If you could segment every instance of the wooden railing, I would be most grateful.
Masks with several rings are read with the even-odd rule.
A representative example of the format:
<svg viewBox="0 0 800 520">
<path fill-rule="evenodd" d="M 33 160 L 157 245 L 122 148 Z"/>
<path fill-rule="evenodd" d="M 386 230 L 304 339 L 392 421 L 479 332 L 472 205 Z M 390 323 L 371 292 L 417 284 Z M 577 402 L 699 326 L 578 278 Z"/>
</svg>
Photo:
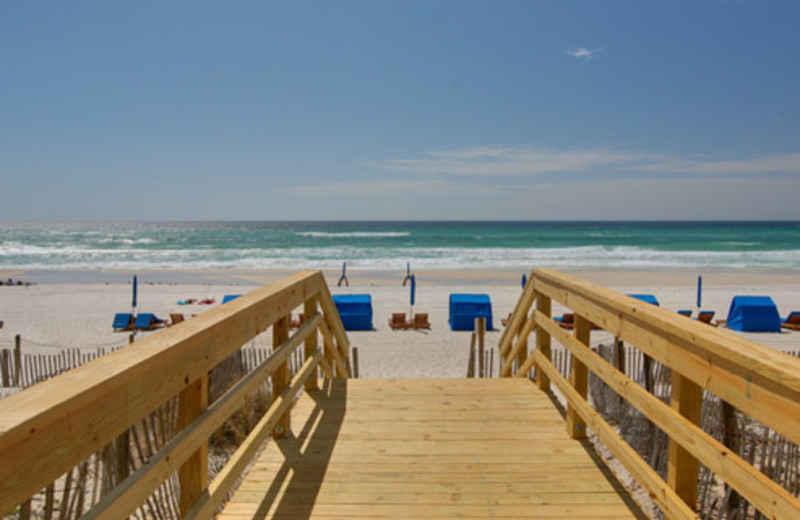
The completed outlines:
<svg viewBox="0 0 800 520">
<path fill-rule="evenodd" d="M 304 272 L 247 294 L 220 307 L 152 335 L 125 348 L 0 401 L 0 515 L 13 510 L 90 456 L 122 435 L 137 421 L 177 395 L 179 432 L 146 462 L 85 513 L 87 518 L 124 518 L 133 513 L 164 480 L 178 471 L 180 482 L 180 510 L 183 518 L 209 518 L 228 493 L 258 449 L 269 436 L 285 436 L 290 430 L 290 409 L 298 391 L 318 386 L 318 368 L 328 378 L 350 376 L 349 343 L 322 273 Z M 267 412 L 210 484 L 207 471 L 209 437 L 248 401 L 271 378 L 273 398 Z M 272 326 L 273 354 L 213 403 L 208 403 L 208 374 L 212 368 Z M 292 378 L 287 364 L 290 355 L 303 344 L 305 362 Z M 294 334 L 290 335 L 289 314 L 300 306 L 307 320 Z M 322 334 L 323 346 L 319 346 L 317 330 Z"/>
<path fill-rule="evenodd" d="M 696 518 L 698 463 L 703 464 L 769 518 L 800 519 L 800 500 L 700 428 L 703 390 L 707 390 L 743 413 L 761 422 L 795 444 L 800 444 L 800 361 L 724 330 L 720 330 L 563 273 L 547 269 L 533 271 L 499 344 L 502 376 L 526 377 L 534 368 L 538 387 L 548 391 L 552 381 L 567 401 L 567 430 L 573 438 L 583 438 L 588 427 L 647 491 L 669 518 Z M 669 436 L 668 468 L 666 481 L 591 407 L 587 399 L 587 384 L 590 371 Z M 646 356 L 671 368 L 671 404 L 663 402 L 590 349 L 590 333 L 596 326 L 641 350 Z M 571 370 L 566 378 L 551 363 L 551 343 L 554 339 L 572 354 Z M 574 333 L 563 330 L 551 317 L 551 305 L 554 300 L 575 313 Z M 535 330 L 535 345 L 529 349 L 528 341 Z"/>
</svg>

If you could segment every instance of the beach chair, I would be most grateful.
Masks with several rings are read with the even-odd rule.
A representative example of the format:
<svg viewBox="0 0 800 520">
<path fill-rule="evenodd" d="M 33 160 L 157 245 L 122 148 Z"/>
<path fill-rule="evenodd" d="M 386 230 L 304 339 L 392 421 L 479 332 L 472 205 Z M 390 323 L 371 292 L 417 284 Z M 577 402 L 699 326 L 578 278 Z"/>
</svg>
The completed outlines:
<svg viewBox="0 0 800 520">
<path fill-rule="evenodd" d="M 793 311 L 788 315 L 786 319 L 781 321 L 781 327 L 792 330 L 800 330 L 800 311 Z"/>
<path fill-rule="evenodd" d="M 692 310 L 678 310 L 677 313 L 682 316 L 684 316 L 690 318 L 692 317 Z"/>
<path fill-rule="evenodd" d="M 393 313 L 391 318 L 389 320 L 389 324 L 390 328 L 394 330 L 407 328 L 406 315 L 405 313 Z"/>
<path fill-rule="evenodd" d="M 291 313 L 290 316 L 290 328 L 295 328 L 293 329 L 300 328 L 305 322 L 305 316 L 303 313 L 299 313 L 297 319 L 291 319 Z"/>
<path fill-rule="evenodd" d="M 167 326 L 171 326 L 181 322 L 185 321 L 185 316 L 181 313 L 170 313 L 170 320 L 168 324 L 167 322 Z"/>
<path fill-rule="evenodd" d="M 574 320 L 575 316 L 574 313 L 565 313 L 559 318 L 555 318 L 555 321 L 563 328 L 571 331 L 574 327 Z"/>
<path fill-rule="evenodd" d="M 715 314 L 715 311 L 699 311 L 698 314 L 697 321 L 717 327 L 718 323 L 712 321 Z"/>
<path fill-rule="evenodd" d="M 133 326 L 133 315 L 129 313 L 117 313 L 115 315 L 112 327 L 115 331 L 125 331 L 132 330 Z"/>
<path fill-rule="evenodd" d="M 427 313 L 418 313 L 414 315 L 413 328 L 420 329 L 430 329 L 431 325 L 429 321 Z"/>
<path fill-rule="evenodd" d="M 240 297 L 242 295 L 240 294 L 231 294 L 223 296 L 222 304 L 225 304 Z"/>
<path fill-rule="evenodd" d="M 133 329 L 145 331 L 148 330 L 153 330 L 161 327 L 166 324 L 166 320 L 160 319 L 151 313 L 142 313 L 137 316 L 133 324 Z"/>
<path fill-rule="evenodd" d="M 511 319 L 513 313 L 509 313 L 507 317 L 505 318 L 501 318 L 501 323 L 503 327 L 507 326 Z"/>
</svg>

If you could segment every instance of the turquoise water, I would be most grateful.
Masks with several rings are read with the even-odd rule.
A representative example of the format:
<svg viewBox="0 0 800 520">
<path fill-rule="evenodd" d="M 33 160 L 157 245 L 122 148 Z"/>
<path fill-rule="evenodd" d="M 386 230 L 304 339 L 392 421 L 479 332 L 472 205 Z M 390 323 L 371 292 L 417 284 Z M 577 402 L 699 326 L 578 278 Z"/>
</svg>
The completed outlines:
<svg viewBox="0 0 800 520">
<path fill-rule="evenodd" d="M 79 270 L 108 269 L 338 269 L 345 260 L 350 268 L 371 270 L 404 269 L 408 261 L 417 269 L 525 269 L 542 266 L 566 269 L 748 269 L 800 271 L 800 222 L 477 222 L 175 222 L 171 223 L 7 223 L 0 225 L 0 268 Z"/>
</svg>

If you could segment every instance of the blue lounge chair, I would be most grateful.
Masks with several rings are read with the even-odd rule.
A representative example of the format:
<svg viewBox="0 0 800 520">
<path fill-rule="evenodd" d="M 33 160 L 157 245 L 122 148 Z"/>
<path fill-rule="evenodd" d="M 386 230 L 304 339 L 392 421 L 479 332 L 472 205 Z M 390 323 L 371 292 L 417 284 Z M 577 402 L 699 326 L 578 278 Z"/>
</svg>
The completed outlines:
<svg viewBox="0 0 800 520">
<path fill-rule="evenodd" d="M 649 294 L 628 294 L 630 297 L 658 306 L 660 305 L 655 295 Z"/>
<path fill-rule="evenodd" d="M 223 297 L 222 304 L 224 304 L 228 302 L 236 299 L 240 297 L 242 295 L 240 294 L 234 294 L 230 295 L 226 295 Z"/>
<path fill-rule="evenodd" d="M 678 310 L 677 312 L 679 315 L 691 318 L 692 316 L 692 310 Z"/>
<path fill-rule="evenodd" d="M 152 330 L 160 327 L 166 325 L 166 320 L 161 319 L 157 318 L 154 314 L 150 313 L 142 313 L 137 316 L 132 327 L 138 330 Z"/>
<path fill-rule="evenodd" d="M 129 313 L 117 313 L 115 315 L 112 327 L 115 331 L 125 331 L 133 329 L 133 315 Z"/>
</svg>

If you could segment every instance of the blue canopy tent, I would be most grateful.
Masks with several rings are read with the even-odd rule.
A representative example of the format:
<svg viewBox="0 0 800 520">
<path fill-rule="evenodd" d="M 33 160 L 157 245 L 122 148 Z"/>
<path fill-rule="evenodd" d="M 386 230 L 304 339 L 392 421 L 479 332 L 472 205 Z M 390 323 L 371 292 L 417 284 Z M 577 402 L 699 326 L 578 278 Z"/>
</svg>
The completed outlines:
<svg viewBox="0 0 800 520">
<path fill-rule="evenodd" d="M 373 330 L 373 310 L 372 306 L 371 295 L 367 294 L 352 294 L 350 295 L 333 295 L 333 300 L 340 316 L 345 330 L 350 331 Z"/>
<path fill-rule="evenodd" d="M 748 296 L 736 295 L 732 300 L 727 319 L 727 326 L 732 329 L 747 332 L 781 332 L 780 319 L 776 305 L 769 296 Z"/>
<path fill-rule="evenodd" d="M 450 294 L 449 305 L 449 323 L 452 331 L 464 330 L 473 331 L 475 318 L 480 317 L 486 318 L 487 326 L 487 330 L 493 330 L 492 319 L 492 310 L 490 297 L 486 294 L 458 294 L 454 293 Z"/>
<path fill-rule="evenodd" d="M 649 294 L 629 294 L 630 297 L 658 306 L 660 305 L 655 295 Z"/>
</svg>

